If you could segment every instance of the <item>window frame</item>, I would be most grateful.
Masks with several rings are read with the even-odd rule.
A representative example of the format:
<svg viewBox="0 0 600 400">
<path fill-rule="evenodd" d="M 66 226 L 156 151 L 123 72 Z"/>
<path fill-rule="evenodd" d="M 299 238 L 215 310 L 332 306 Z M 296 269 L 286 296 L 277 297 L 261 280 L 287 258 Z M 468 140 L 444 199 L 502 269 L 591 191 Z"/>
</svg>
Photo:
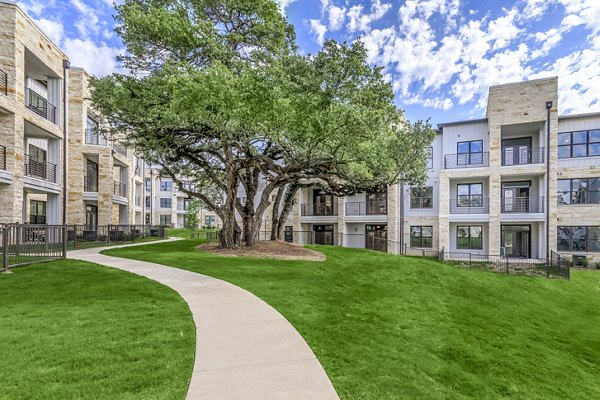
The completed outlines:
<svg viewBox="0 0 600 400">
<path fill-rule="evenodd" d="M 484 234 L 483 229 L 483 225 L 456 225 L 456 250 L 483 250 Z M 459 233 L 461 230 L 461 228 L 467 228 L 468 236 L 463 237 L 459 237 Z M 478 236 L 473 236 L 472 229 L 477 228 L 481 231 L 481 236 L 477 237 Z M 458 240 L 462 238 L 467 238 L 467 245 L 460 245 Z M 473 245 L 473 239 L 478 239 L 479 243 L 478 247 Z"/>
<path fill-rule="evenodd" d="M 562 205 L 579 205 L 600 204 L 600 187 L 595 190 L 590 190 L 591 182 L 595 179 L 600 181 L 600 177 L 591 177 L 587 178 L 573 178 L 557 179 L 557 204 Z M 574 181 L 585 181 L 585 191 L 574 191 Z M 559 190 L 560 182 L 569 182 L 569 190 Z M 568 202 L 563 203 L 559 201 L 567 194 Z M 583 194 L 584 201 L 579 200 L 575 203 L 574 200 Z M 590 202 L 591 197 L 598 199 L 598 201 Z M 595 194 L 595 196 L 591 196 L 591 194 Z"/>
<path fill-rule="evenodd" d="M 39 200 L 30 200 L 29 219 L 29 224 L 46 224 L 47 218 L 47 202 Z M 40 214 L 40 208 L 43 211 Z M 33 212 L 35 208 L 35 215 Z"/>
<path fill-rule="evenodd" d="M 428 146 L 425 151 L 426 151 L 427 159 L 427 167 L 428 169 L 432 169 L 434 168 L 433 163 L 433 146 Z"/>
<path fill-rule="evenodd" d="M 162 208 L 168 208 L 168 209 L 172 208 L 172 199 L 169 197 L 161 197 L 159 201 L 159 207 Z M 166 204 L 168 201 L 168 203 L 170 205 L 166 206 L 162 204 Z"/>
<path fill-rule="evenodd" d="M 465 141 L 457 142 L 457 165 L 475 165 L 484 164 L 483 154 L 484 146 L 483 140 L 471 140 L 469 141 Z M 481 151 L 472 151 L 472 147 L 474 143 L 481 143 Z M 468 144 L 468 152 L 460 152 L 459 150 L 461 144 Z M 480 155 L 480 159 L 476 162 L 472 162 L 473 155 Z M 466 155 L 466 162 L 461 162 L 461 155 Z"/>
<path fill-rule="evenodd" d="M 433 226 L 423 226 L 410 226 L 410 248 L 425 248 L 429 249 L 433 248 Z M 424 236 L 424 230 L 427 228 L 431 231 L 431 236 Z M 418 232 L 418 235 L 414 235 L 415 232 Z"/>
<path fill-rule="evenodd" d="M 594 141 L 590 141 L 590 132 L 598 132 L 600 133 L 600 129 L 590 129 L 586 130 L 581 130 L 562 132 L 557 133 L 557 141 L 560 139 L 561 135 L 569 135 L 568 144 L 561 144 L 558 141 L 557 155 L 559 159 L 584 158 L 585 157 L 600 157 L 600 151 L 596 154 L 590 154 L 590 147 L 596 145 L 600 148 L 600 136 Z M 585 155 L 574 155 L 573 150 L 574 146 L 585 146 Z M 580 143 L 574 143 L 574 134 L 585 133 L 585 141 Z M 568 156 L 560 157 L 561 149 L 565 149 L 567 148 L 569 149 Z"/>
<path fill-rule="evenodd" d="M 456 183 L 456 203 L 457 207 L 473 208 L 474 207 L 484 207 L 484 187 L 483 182 L 475 182 L 471 183 Z M 459 187 L 468 185 L 468 195 L 460 195 Z M 472 186 L 478 185 L 481 189 L 481 194 L 472 194 Z M 468 202 L 465 204 L 461 204 L 460 198 L 465 196 L 468 198 Z M 473 201 L 473 196 L 479 196 L 479 203 Z"/>
<path fill-rule="evenodd" d="M 410 209 L 433 209 L 433 196 L 434 198 L 433 186 L 419 186 L 417 187 L 411 187 L 410 196 Z M 429 188 L 431 189 L 431 196 L 424 196 L 424 190 Z M 424 202 L 429 199 L 430 201 L 430 206 L 424 206 Z M 419 191 L 418 196 L 415 196 L 414 193 L 415 189 Z M 416 199 L 419 202 L 415 202 Z"/>
<path fill-rule="evenodd" d="M 582 252 L 589 253 L 600 253 L 600 226 L 596 225 L 592 225 L 590 226 L 557 226 L 557 251 L 562 252 L 569 252 L 578 253 Z M 578 241 L 583 241 L 583 245 L 576 249 L 573 247 L 574 239 L 574 233 L 581 230 L 584 230 L 583 239 L 579 238 Z M 590 238 L 590 230 L 596 230 L 596 238 L 593 242 Z M 567 248 L 563 248 L 566 243 Z M 567 233 L 565 238 L 564 232 Z"/>
<path fill-rule="evenodd" d="M 173 189 L 173 182 L 169 180 L 165 180 L 161 179 L 160 182 L 160 191 L 167 192 L 171 192 Z"/>
</svg>

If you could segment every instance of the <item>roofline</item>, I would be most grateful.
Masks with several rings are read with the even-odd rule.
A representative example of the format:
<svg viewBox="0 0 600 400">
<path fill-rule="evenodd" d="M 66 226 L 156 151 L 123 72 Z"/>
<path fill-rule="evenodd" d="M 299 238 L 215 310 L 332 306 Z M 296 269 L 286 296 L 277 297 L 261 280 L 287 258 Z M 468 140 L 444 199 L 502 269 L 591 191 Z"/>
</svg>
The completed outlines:
<svg viewBox="0 0 600 400">
<path fill-rule="evenodd" d="M 51 43 L 52 43 L 59 52 L 63 57 L 63 59 L 68 61 L 69 59 L 68 57 L 61 47 L 54 42 L 33 20 L 14 0 L 0 0 L 0 3 L 12 6 L 15 8 L 25 16 L 33 26 L 35 26 L 38 31 Z"/>
<path fill-rule="evenodd" d="M 577 114 L 573 114 L 559 115 L 558 118 L 559 120 L 564 119 L 575 119 L 579 118 L 596 117 L 600 117 L 600 111 L 598 112 L 583 113 Z"/>
<path fill-rule="evenodd" d="M 439 130 L 445 126 L 449 126 L 465 124 L 478 123 L 486 122 L 489 120 L 486 118 L 482 118 L 480 119 L 466 120 L 449 122 L 445 123 L 441 123 L 437 124 Z"/>
<path fill-rule="evenodd" d="M 557 80 L 560 78 L 557 76 L 552 76 L 548 77 L 529 80 L 523 80 L 515 82 L 512 82 L 489 86 L 488 91 L 496 88 L 500 88 L 508 86 L 513 86 L 529 84 L 538 82 L 549 81 Z"/>
</svg>

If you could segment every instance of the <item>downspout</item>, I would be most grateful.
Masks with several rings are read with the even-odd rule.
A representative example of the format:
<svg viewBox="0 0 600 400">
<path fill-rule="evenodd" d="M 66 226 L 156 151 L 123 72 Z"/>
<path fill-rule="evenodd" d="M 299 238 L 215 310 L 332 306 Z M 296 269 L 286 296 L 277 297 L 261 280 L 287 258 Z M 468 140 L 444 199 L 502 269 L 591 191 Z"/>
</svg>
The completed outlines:
<svg viewBox="0 0 600 400">
<path fill-rule="evenodd" d="M 550 240 L 549 236 L 550 230 L 549 224 L 550 220 L 549 208 L 550 208 L 550 146 L 550 113 L 553 103 L 552 101 L 546 101 L 547 117 L 547 127 L 546 150 L 546 167 L 547 172 L 546 187 L 546 256 L 547 262 L 550 262 Z"/>
<path fill-rule="evenodd" d="M 67 126 L 67 71 L 70 67 L 69 61 L 65 59 L 63 62 L 63 133 L 63 148 L 62 179 L 62 256 L 66 258 L 67 246 L 67 223 L 66 219 L 67 195 L 67 144 L 68 139 Z"/>
</svg>

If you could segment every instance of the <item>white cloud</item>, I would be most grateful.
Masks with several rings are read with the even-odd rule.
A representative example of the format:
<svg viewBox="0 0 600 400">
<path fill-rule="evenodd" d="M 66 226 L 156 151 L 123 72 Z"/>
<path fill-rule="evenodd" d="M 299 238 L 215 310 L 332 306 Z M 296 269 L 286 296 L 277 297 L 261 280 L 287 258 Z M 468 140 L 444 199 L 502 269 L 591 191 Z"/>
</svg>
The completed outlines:
<svg viewBox="0 0 600 400">
<path fill-rule="evenodd" d="M 82 67 L 91 74 L 99 76 L 104 76 L 121 70 L 116 58 L 116 56 L 123 53 L 123 49 L 111 47 L 103 43 L 96 43 L 89 39 L 82 39 L 77 38 L 73 39 L 65 39 L 63 47 L 73 66 Z"/>
<path fill-rule="evenodd" d="M 324 37 L 327 31 L 327 27 L 325 25 L 321 24 L 319 20 L 317 19 L 311 19 L 310 21 L 309 19 L 311 33 L 312 32 L 315 36 L 317 41 L 321 46 L 323 44 L 325 39 Z"/>
<path fill-rule="evenodd" d="M 83 38 L 88 38 L 92 34 L 98 34 L 100 25 L 98 16 L 97 11 L 92 8 L 81 0 L 70 0 L 71 5 L 80 13 L 79 17 L 75 24 L 76 27 Z"/>
<path fill-rule="evenodd" d="M 276 0 L 277 4 L 278 3 L 283 14 L 285 14 L 286 8 L 291 4 L 297 1 L 298 0 Z"/>
<path fill-rule="evenodd" d="M 597 22 L 600 21 L 600 1 L 596 0 L 558 0 L 565 8 L 567 14 L 573 14 L 579 17 L 585 24 L 587 28 L 591 30 L 593 35 L 600 32 L 600 24 Z"/>
<path fill-rule="evenodd" d="M 381 3 L 381 0 L 373 0 L 370 13 L 364 13 L 364 7 L 361 5 L 352 6 L 349 10 L 347 14 L 349 21 L 347 25 L 348 32 L 355 32 L 359 31 L 363 32 L 367 32 L 371 29 L 370 25 L 374 22 L 382 18 L 387 12 L 391 8 L 391 4 L 387 3 Z"/>
<path fill-rule="evenodd" d="M 333 5 L 329 7 L 328 12 L 329 29 L 333 31 L 341 29 L 346 19 L 346 8 L 342 7 L 338 7 Z"/>
<path fill-rule="evenodd" d="M 64 37 L 64 27 L 61 22 L 44 18 L 39 19 L 35 20 L 36 23 L 43 32 L 56 44 L 60 45 Z"/>
</svg>

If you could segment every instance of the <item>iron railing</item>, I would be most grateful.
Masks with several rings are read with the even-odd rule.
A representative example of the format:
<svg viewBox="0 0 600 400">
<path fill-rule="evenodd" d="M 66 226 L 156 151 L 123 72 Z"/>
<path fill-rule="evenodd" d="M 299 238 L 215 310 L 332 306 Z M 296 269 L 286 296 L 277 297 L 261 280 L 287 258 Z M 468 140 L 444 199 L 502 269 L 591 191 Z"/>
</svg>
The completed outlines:
<svg viewBox="0 0 600 400">
<path fill-rule="evenodd" d="M 455 199 L 450 199 L 450 214 L 489 214 L 489 199 L 478 195 L 472 196 L 467 196 L 459 196 Z"/>
<path fill-rule="evenodd" d="M 524 165 L 531 164 L 544 164 L 544 147 L 535 148 L 527 147 L 527 148 L 519 146 L 508 146 L 502 148 L 502 166 Z"/>
<path fill-rule="evenodd" d="M 125 242 L 135 242 L 136 240 L 153 237 L 162 238 L 166 238 L 166 230 L 164 226 L 134 225 L 67 225 L 67 245 L 69 249 L 102 246 L 107 244 L 111 244 Z"/>
<path fill-rule="evenodd" d="M 116 181 L 114 181 L 114 190 L 113 194 L 117 196 L 123 197 L 127 197 L 127 188 L 126 184 Z"/>
<path fill-rule="evenodd" d="M 489 152 L 480 152 L 478 153 L 473 153 L 451 154 L 445 155 L 444 160 L 444 169 L 455 169 L 470 168 L 489 167 Z"/>
<path fill-rule="evenodd" d="M 89 128 L 87 129 L 86 130 L 86 134 L 85 143 L 91 145 L 96 145 L 105 146 L 107 145 L 107 141 L 105 137 L 95 128 Z"/>
<path fill-rule="evenodd" d="M 56 184 L 56 165 L 50 162 L 42 160 L 37 160 L 32 158 L 28 155 L 24 155 L 24 165 L 25 169 L 24 173 L 26 177 L 27 176 L 33 177 L 51 182 Z"/>
<path fill-rule="evenodd" d="M 369 201 L 365 202 L 347 202 L 345 206 L 346 208 L 346 216 L 378 215 L 387 215 L 387 201 Z"/>
<path fill-rule="evenodd" d="M 5 170 L 6 170 L 6 147 L 2 145 L 0 145 L 0 169 Z"/>
<path fill-rule="evenodd" d="M 325 204 L 321 203 L 317 204 L 307 203 L 301 205 L 301 216 L 337 216 L 338 214 L 337 206 L 337 202 L 330 204 Z"/>
<path fill-rule="evenodd" d="M 12 267 L 54 260 L 65 257 L 63 245 L 64 227 L 57 225 L 35 225 L 13 224 L 0 227 L 2 263 L 2 269 L 5 271 Z"/>
<path fill-rule="evenodd" d="M 501 198 L 501 213 L 544 213 L 544 197 L 509 197 L 507 198 Z"/>
<path fill-rule="evenodd" d="M 2 94 L 6 96 L 8 95 L 8 77 L 7 73 L 1 70 L 0 71 L 0 94 Z"/>
<path fill-rule="evenodd" d="M 121 144 L 119 143 L 114 142 L 113 145 L 113 150 L 122 155 L 126 157 L 127 157 L 127 148 Z"/>
<path fill-rule="evenodd" d="M 551 250 L 551 258 L 550 267 L 564 278 L 568 280 L 570 279 L 570 267 L 569 260 L 561 256 L 555 252 Z"/>
<path fill-rule="evenodd" d="M 25 106 L 33 112 L 46 119 L 53 123 L 56 123 L 56 107 L 50 103 L 47 99 L 30 88 L 25 88 Z"/>
</svg>

